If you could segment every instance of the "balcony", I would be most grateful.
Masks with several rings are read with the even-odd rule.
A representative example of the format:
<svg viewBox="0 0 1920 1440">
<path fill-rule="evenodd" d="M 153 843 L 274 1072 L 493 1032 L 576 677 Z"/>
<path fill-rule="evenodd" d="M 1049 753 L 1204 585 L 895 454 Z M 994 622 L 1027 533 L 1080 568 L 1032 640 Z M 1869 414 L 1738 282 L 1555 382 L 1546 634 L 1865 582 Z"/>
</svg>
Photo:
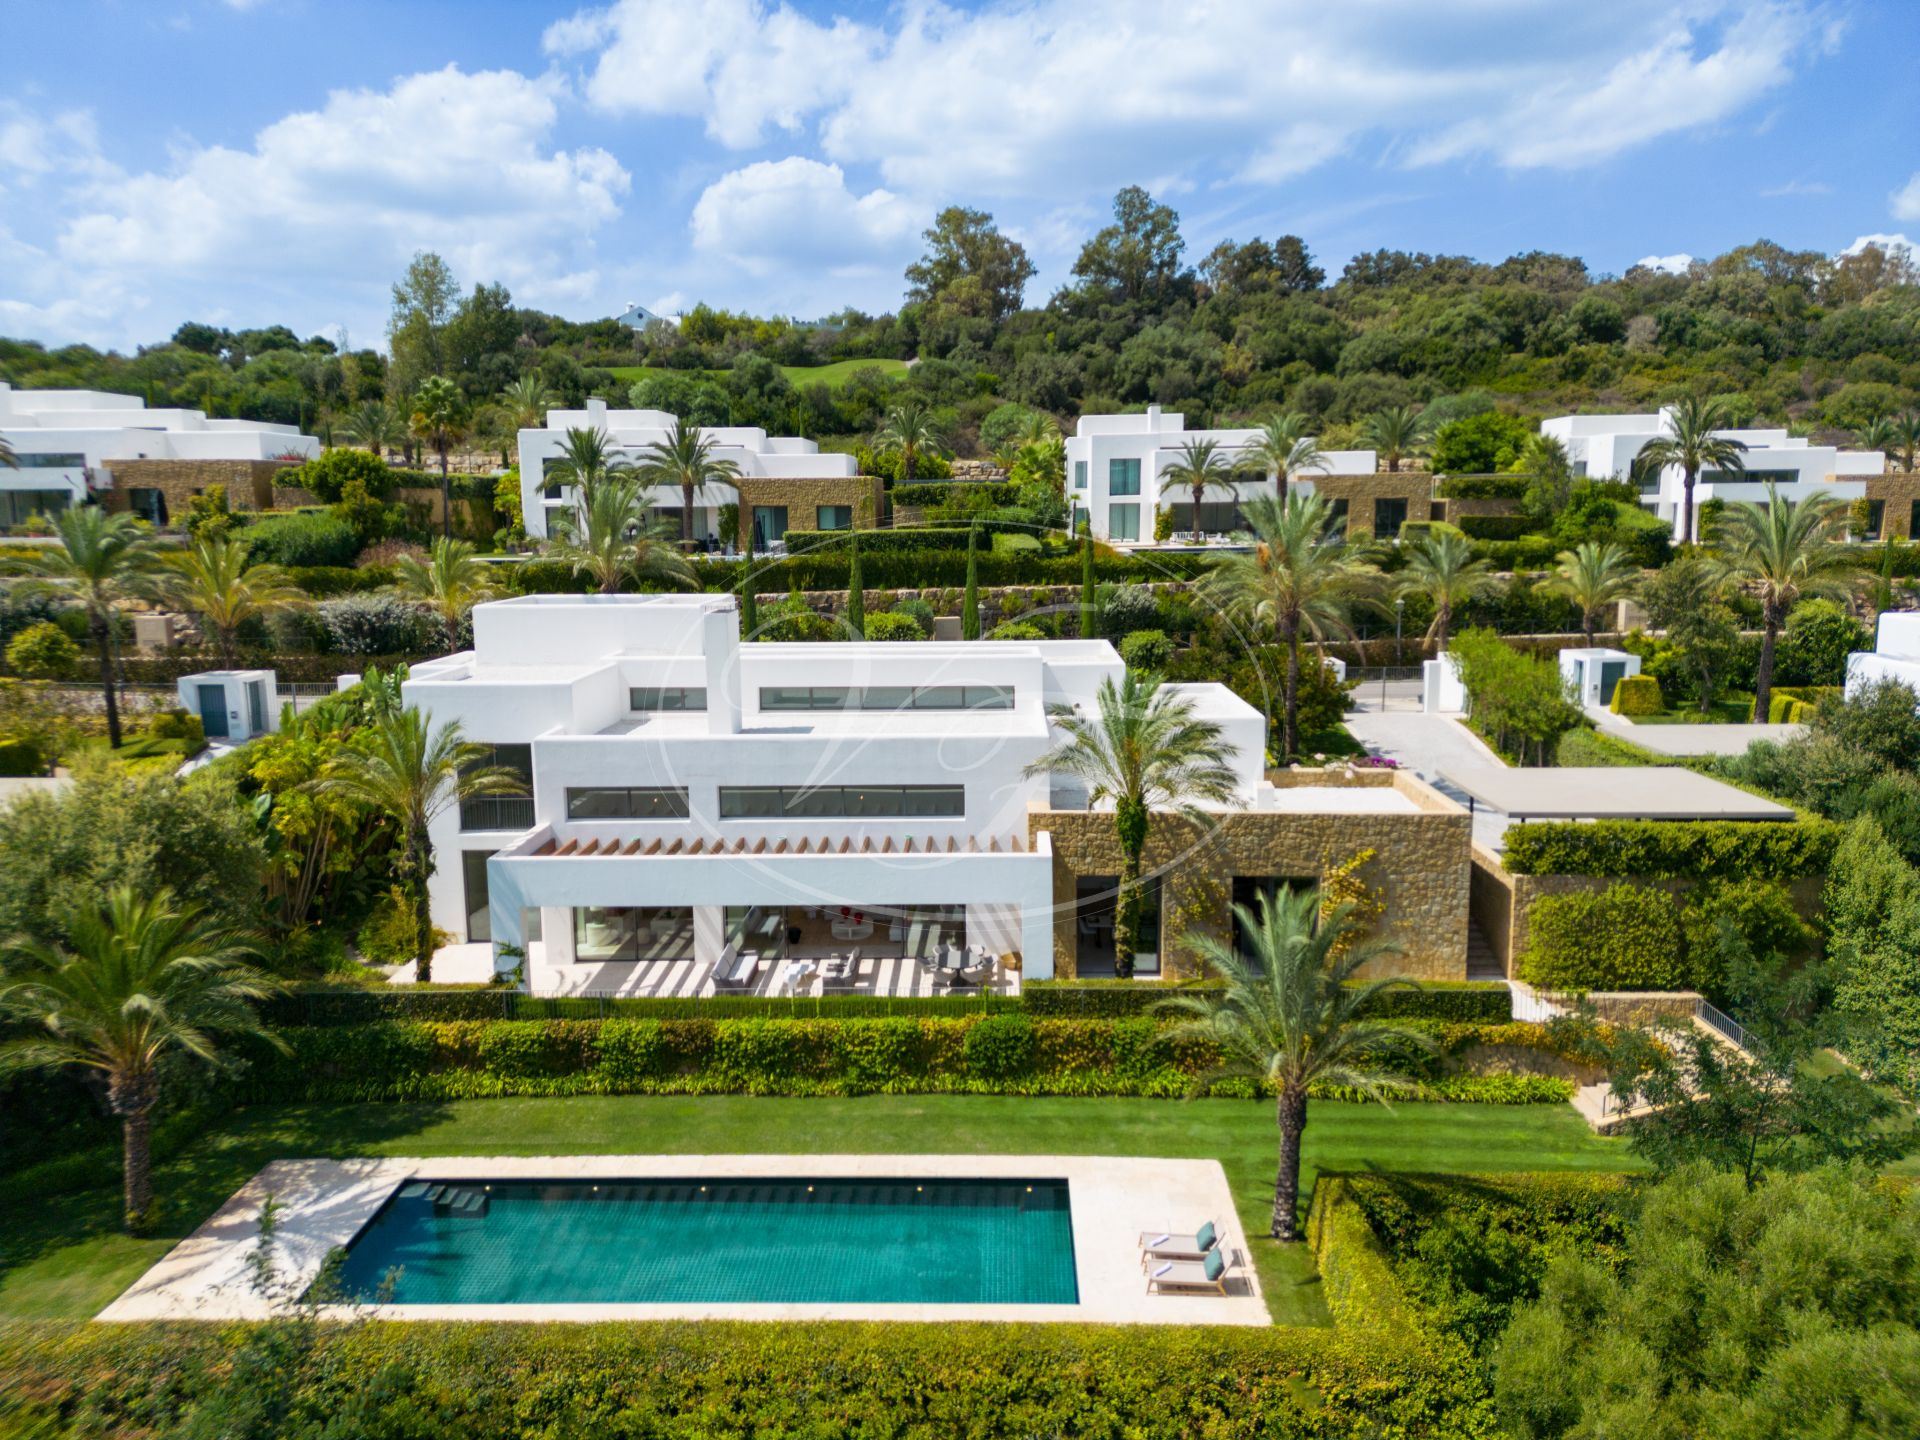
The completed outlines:
<svg viewBox="0 0 1920 1440">
<path fill-rule="evenodd" d="M 460 804 L 460 827 L 461 831 L 525 831 L 534 825 L 534 802 L 532 796 L 479 796 L 463 799 Z"/>
</svg>

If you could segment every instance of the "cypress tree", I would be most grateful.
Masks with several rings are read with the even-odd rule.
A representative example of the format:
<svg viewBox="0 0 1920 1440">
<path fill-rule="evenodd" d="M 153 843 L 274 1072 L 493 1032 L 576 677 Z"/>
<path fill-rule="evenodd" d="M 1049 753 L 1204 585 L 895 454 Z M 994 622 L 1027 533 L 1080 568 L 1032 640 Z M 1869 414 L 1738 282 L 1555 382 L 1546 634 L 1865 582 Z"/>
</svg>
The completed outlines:
<svg viewBox="0 0 1920 1440">
<path fill-rule="evenodd" d="M 850 558 L 846 620 L 852 638 L 857 640 L 864 637 L 864 590 L 861 559 L 856 533 L 849 536 Z"/>
<path fill-rule="evenodd" d="M 977 560 L 979 531 L 976 525 L 969 530 L 966 577 L 963 604 L 962 629 L 963 639 L 970 641 L 979 639 L 981 634 L 979 607 Z"/>
<path fill-rule="evenodd" d="M 1079 621 L 1081 638 L 1095 638 L 1096 628 L 1095 592 L 1093 547 L 1090 535 L 1082 537 L 1082 571 Z"/>
</svg>

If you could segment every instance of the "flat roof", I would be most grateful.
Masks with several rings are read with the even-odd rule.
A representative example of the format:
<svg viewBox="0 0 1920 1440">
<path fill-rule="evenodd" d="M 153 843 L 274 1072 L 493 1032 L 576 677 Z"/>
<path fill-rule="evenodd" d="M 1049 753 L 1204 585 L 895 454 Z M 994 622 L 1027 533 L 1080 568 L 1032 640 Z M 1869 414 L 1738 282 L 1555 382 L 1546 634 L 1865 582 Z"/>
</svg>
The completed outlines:
<svg viewBox="0 0 1920 1440">
<path fill-rule="evenodd" d="M 1419 814 L 1420 808 L 1410 797 L 1389 786 L 1304 785 L 1279 787 L 1263 784 L 1256 792 L 1254 809 L 1263 812 L 1367 814 Z"/>
<path fill-rule="evenodd" d="M 1683 767 L 1601 767 L 1463 768 L 1445 771 L 1443 778 L 1478 802 L 1516 819 L 1616 819 L 1792 821 L 1794 810 Z"/>
</svg>

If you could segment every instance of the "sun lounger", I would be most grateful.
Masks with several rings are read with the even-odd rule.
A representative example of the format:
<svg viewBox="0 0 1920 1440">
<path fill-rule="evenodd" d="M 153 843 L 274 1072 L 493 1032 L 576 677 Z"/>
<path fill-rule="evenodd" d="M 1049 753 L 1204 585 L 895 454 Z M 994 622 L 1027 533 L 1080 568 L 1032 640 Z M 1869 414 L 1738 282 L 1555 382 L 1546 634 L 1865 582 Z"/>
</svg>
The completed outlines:
<svg viewBox="0 0 1920 1440">
<path fill-rule="evenodd" d="M 732 957 L 724 956 L 715 966 L 712 977 L 716 993 L 743 993 L 751 990 L 756 977 L 760 958 L 758 950 L 741 950 Z"/>
<path fill-rule="evenodd" d="M 1223 1246 L 1217 1246 L 1200 1261 L 1166 1260 L 1150 1266 L 1147 1272 L 1147 1293 L 1207 1293 L 1225 1295 L 1228 1275 L 1240 1264 L 1240 1258 L 1236 1252 L 1230 1264 Z"/>
<path fill-rule="evenodd" d="M 833 957 L 824 962 L 822 973 L 822 994 L 854 994 L 862 987 L 859 972 L 860 962 L 860 950 L 856 947 L 845 958 Z"/>
<path fill-rule="evenodd" d="M 1139 1238 L 1143 1268 L 1149 1263 L 1170 1260 L 1200 1261 L 1220 1244 L 1221 1237 L 1215 1222 L 1209 1221 L 1193 1234 L 1171 1234 L 1157 1231 L 1141 1232 Z"/>
</svg>

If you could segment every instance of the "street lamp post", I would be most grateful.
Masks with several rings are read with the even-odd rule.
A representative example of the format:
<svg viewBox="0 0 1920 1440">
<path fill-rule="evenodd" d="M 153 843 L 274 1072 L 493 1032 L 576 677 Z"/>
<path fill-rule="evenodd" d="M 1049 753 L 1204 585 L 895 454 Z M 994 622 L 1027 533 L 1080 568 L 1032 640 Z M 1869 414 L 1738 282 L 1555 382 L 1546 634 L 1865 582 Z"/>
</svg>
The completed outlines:
<svg viewBox="0 0 1920 1440">
<path fill-rule="evenodd" d="M 1403 662 L 1402 646 L 1402 624 L 1405 600 L 1403 596 L 1395 600 L 1396 627 L 1395 638 L 1396 642 L 1395 647 L 1396 667 Z"/>
</svg>

